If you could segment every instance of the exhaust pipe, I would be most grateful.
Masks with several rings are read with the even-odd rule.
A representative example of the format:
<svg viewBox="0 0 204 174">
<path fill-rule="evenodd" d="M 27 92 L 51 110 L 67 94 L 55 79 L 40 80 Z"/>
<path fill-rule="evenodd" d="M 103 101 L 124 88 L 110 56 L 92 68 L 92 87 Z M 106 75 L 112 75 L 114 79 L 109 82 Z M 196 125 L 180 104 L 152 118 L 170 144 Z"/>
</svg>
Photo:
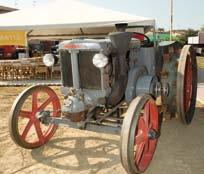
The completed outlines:
<svg viewBox="0 0 204 174">
<path fill-rule="evenodd" d="M 111 41 L 113 45 L 116 49 L 117 50 L 118 58 L 119 70 L 117 78 L 112 90 L 112 91 L 109 97 L 108 96 L 107 104 L 113 106 L 117 105 L 122 99 L 125 93 L 126 88 L 128 79 L 128 67 L 126 59 L 127 52 L 129 49 L 132 33 L 128 32 L 116 32 L 114 33 L 110 33 L 109 36 Z"/>
</svg>

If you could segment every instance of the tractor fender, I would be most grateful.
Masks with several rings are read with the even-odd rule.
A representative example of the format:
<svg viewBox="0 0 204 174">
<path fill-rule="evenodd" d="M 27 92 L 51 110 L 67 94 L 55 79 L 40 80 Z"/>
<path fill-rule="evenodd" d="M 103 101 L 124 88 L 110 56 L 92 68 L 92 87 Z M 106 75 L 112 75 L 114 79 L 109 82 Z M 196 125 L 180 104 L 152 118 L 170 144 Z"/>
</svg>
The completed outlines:
<svg viewBox="0 0 204 174">
<path fill-rule="evenodd" d="M 156 91 L 155 93 L 155 88 L 158 82 L 158 80 L 157 76 L 149 75 L 143 75 L 142 77 L 141 75 L 137 81 L 136 88 L 136 96 L 138 96 L 144 94 L 149 94 L 155 97 L 157 96 Z"/>
<path fill-rule="evenodd" d="M 131 69 L 128 73 L 128 81 L 125 93 L 125 99 L 127 103 L 128 101 L 128 103 L 132 101 L 136 96 L 136 87 L 137 81 L 139 78 L 140 77 L 148 74 L 147 70 L 145 66 L 141 66 L 139 67 L 135 67 Z"/>
</svg>

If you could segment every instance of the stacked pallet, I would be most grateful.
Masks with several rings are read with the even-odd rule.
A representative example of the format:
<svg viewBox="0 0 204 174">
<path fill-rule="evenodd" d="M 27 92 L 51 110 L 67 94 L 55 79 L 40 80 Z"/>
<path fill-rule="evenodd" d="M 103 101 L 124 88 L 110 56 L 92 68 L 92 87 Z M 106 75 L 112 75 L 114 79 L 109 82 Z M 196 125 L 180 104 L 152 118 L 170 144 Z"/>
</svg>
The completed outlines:
<svg viewBox="0 0 204 174">
<path fill-rule="evenodd" d="M 41 57 L 36 57 L 38 58 L 27 58 L 15 60 L 1 60 L 0 63 L 0 80 L 3 81 L 26 80 L 37 79 L 46 80 L 52 77 L 52 72 L 49 68 L 44 65 Z"/>
</svg>

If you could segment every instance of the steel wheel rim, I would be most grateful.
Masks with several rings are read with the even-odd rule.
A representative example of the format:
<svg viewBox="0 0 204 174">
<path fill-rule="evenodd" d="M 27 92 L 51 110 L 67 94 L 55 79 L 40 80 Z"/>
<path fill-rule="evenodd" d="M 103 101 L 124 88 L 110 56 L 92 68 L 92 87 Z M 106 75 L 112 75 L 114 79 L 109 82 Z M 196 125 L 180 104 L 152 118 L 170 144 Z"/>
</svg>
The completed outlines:
<svg viewBox="0 0 204 174">
<path fill-rule="evenodd" d="M 177 112 L 179 116 L 184 124 L 189 124 L 192 122 L 194 115 L 196 102 L 197 92 L 197 63 L 195 53 L 192 46 L 188 45 L 187 45 L 183 47 L 179 61 L 177 77 Z"/>
<path fill-rule="evenodd" d="M 32 94 L 32 108 L 33 106 L 31 113 L 27 114 L 25 114 L 26 118 L 28 117 L 29 120 L 23 131 L 23 134 L 19 135 L 22 141 L 23 141 L 26 143 L 30 144 L 30 146 L 39 146 L 46 143 L 53 135 L 55 131 L 56 127 L 55 125 L 49 125 L 47 129 L 44 131 L 43 132 L 40 126 L 40 122 L 35 116 L 37 113 L 38 112 L 42 111 L 48 104 L 52 103 L 53 109 L 54 110 L 58 110 L 59 108 L 58 102 L 56 99 L 56 94 L 52 92 L 53 91 L 46 89 L 42 89 L 44 90 L 37 91 Z M 26 141 L 26 137 L 28 134 L 30 130 L 31 126 L 33 126 L 33 124 L 35 128 L 35 132 L 38 138 L 38 141 L 37 139 L 32 142 L 34 143 L 30 143 Z M 37 97 L 40 91 L 41 93 L 42 91 L 47 93 L 49 96 L 49 97 L 41 106 L 37 106 Z M 20 110 L 18 116 L 16 117 L 23 117 L 21 113 L 25 111 Z M 55 117 L 59 116 L 55 113 L 52 115 Z M 27 112 L 26 110 L 25 112 Z"/>
<path fill-rule="evenodd" d="M 52 124 L 50 124 L 44 127 L 36 117 L 36 113 L 42 111 L 49 105 L 53 108 L 53 112 L 52 116 L 55 117 L 59 117 L 60 115 L 59 111 L 60 109 L 60 103 L 58 98 L 54 91 L 50 88 L 46 87 L 36 86 L 30 88 L 26 90 L 19 96 L 14 104 L 14 109 L 12 109 L 13 113 L 12 117 L 12 125 L 14 129 L 12 129 L 16 131 L 17 136 L 12 136 L 12 137 L 16 143 L 25 148 L 35 148 L 41 146 L 47 142 L 49 141 L 49 140 L 54 134 L 57 128 L 57 126 Z M 32 109 L 30 110 L 22 110 L 22 107 L 24 103 L 29 96 L 31 96 Z M 48 98 L 46 98 L 44 102 L 39 105 L 38 104 L 38 95 L 39 93 L 43 93 L 47 94 Z M 34 130 L 33 137 L 34 138 L 28 141 L 29 140 L 27 140 L 29 132 L 32 130 L 30 129 Z M 25 124 L 21 124 L 22 120 L 26 123 Z M 27 119 L 27 124 L 26 122 Z"/>
<path fill-rule="evenodd" d="M 139 116 L 135 133 L 134 138 L 135 136 L 134 145 L 134 157 L 135 164 L 138 169 L 138 170 L 142 172 L 146 170 L 150 163 L 153 157 L 158 139 L 151 140 L 148 136 L 150 135 L 148 135 L 150 131 L 154 131 L 158 132 L 158 115 L 157 106 L 151 101 L 147 101 L 144 106 L 144 113 Z"/>
<path fill-rule="evenodd" d="M 153 157 L 156 147 L 158 141 L 159 133 L 158 112 L 157 107 L 153 98 L 149 95 L 141 95 L 137 97 L 136 97 L 130 104 L 126 113 L 126 115 L 124 119 L 121 132 L 120 147 L 120 154 L 121 162 L 126 171 L 130 174 L 137 173 L 141 173 L 145 171 L 149 165 Z M 151 109 L 153 106 L 155 115 L 156 118 L 154 119 L 155 123 L 153 123 L 155 136 L 153 146 L 155 146 L 151 148 L 151 154 L 149 158 L 145 163 L 146 164 L 137 165 L 136 154 L 137 149 L 136 147 L 137 141 L 136 137 L 138 132 L 138 124 L 141 120 L 140 117 L 141 117 L 144 110 L 144 106 L 147 104 L 151 103 Z M 147 108 L 146 111 L 147 113 Z"/>
</svg>

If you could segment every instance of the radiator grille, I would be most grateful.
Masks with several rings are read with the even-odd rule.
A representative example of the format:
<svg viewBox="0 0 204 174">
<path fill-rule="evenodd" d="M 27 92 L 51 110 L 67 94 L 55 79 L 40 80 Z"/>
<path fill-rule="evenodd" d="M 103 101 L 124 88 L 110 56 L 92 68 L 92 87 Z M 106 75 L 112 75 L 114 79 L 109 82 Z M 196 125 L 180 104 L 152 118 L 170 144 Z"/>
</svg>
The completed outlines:
<svg viewBox="0 0 204 174">
<path fill-rule="evenodd" d="M 82 51 L 84 52 L 79 52 L 78 60 L 79 64 L 78 67 L 79 65 L 80 84 L 81 89 L 82 88 L 89 89 L 101 89 L 101 75 L 100 70 L 93 65 L 92 61 L 93 57 L 96 53 L 97 52 L 89 51 Z M 73 85 L 72 73 L 71 60 L 71 56 L 69 52 L 65 50 L 62 50 L 60 54 L 61 60 L 61 70 L 62 82 L 63 86 L 70 87 L 74 86 Z"/>
<path fill-rule="evenodd" d="M 66 87 L 72 87 L 73 85 L 72 73 L 71 60 L 71 56 L 69 52 L 67 51 L 60 51 L 61 65 L 61 73 L 62 85 Z"/>
</svg>

